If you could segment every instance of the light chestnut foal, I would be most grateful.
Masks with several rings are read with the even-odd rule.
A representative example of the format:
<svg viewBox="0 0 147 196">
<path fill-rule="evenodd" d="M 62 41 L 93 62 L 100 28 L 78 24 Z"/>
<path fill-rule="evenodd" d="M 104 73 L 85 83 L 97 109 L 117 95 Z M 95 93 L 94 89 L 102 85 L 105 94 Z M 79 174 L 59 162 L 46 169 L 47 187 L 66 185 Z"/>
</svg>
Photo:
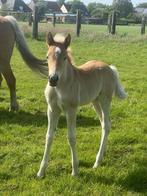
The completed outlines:
<svg viewBox="0 0 147 196">
<path fill-rule="evenodd" d="M 46 137 L 46 141 L 44 155 L 41 163 L 40 168 L 37 174 L 38 177 L 43 177 L 48 163 L 51 146 L 54 136 L 54 131 L 56 127 L 61 111 L 65 112 L 67 120 L 68 135 L 67 136 L 69 143 L 71 151 L 72 161 L 72 174 L 73 176 L 78 174 L 78 161 L 76 153 L 76 113 L 78 106 L 87 104 L 92 103 L 96 111 L 99 116 L 102 128 L 102 133 L 100 147 L 96 157 L 96 160 L 93 167 L 96 168 L 100 163 L 103 157 L 104 152 L 106 148 L 107 139 L 110 128 L 109 113 L 110 105 L 113 93 L 118 97 L 122 99 L 126 97 L 126 94 L 120 83 L 117 71 L 114 66 L 109 66 L 103 62 L 94 60 L 90 61 L 79 67 L 76 67 L 72 64 L 68 49 L 71 41 L 71 37 L 69 34 L 65 37 L 58 34 L 54 38 L 50 32 L 47 37 L 48 51 L 47 55 L 48 59 L 49 77 L 49 81 L 47 84 L 45 91 L 45 96 L 47 101 L 48 107 L 48 127 Z"/>
</svg>

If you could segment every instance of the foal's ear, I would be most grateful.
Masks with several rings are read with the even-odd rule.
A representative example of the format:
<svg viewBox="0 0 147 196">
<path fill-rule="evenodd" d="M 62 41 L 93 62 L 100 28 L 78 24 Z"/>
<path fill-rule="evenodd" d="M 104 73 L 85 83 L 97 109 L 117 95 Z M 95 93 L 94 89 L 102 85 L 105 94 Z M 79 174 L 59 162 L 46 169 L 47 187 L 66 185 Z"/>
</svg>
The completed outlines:
<svg viewBox="0 0 147 196">
<path fill-rule="evenodd" d="M 50 32 L 47 34 L 46 41 L 48 45 L 53 45 L 54 44 L 54 40 L 51 32 Z"/>
<path fill-rule="evenodd" d="M 69 47 L 71 40 L 71 36 L 72 35 L 68 34 L 65 39 L 64 44 L 65 48 L 67 49 Z"/>
</svg>

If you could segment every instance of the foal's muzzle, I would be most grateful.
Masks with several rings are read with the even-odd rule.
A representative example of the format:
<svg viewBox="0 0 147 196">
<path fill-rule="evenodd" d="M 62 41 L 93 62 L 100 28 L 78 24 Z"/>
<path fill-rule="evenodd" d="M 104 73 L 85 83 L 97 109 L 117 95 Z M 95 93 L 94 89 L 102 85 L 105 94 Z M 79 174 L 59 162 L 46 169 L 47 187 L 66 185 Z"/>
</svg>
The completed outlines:
<svg viewBox="0 0 147 196">
<path fill-rule="evenodd" d="M 52 74 L 54 75 L 49 75 L 49 80 L 50 86 L 54 87 L 55 86 L 56 86 L 59 78 L 57 74 Z"/>
</svg>

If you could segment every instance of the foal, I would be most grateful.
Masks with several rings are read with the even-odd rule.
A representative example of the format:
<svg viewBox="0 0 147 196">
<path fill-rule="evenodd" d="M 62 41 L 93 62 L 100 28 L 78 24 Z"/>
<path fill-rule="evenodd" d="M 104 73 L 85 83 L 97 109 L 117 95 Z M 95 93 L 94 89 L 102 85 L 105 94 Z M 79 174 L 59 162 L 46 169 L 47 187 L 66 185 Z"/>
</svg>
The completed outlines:
<svg viewBox="0 0 147 196">
<path fill-rule="evenodd" d="M 70 35 L 64 38 L 64 37 L 57 35 L 53 38 L 52 34 L 50 32 L 47 37 L 48 51 L 47 55 L 48 59 L 49 77 L 49 81 L 47 84 L 45 91 L 45 95 L 48 105 L 48 127 L 46 137 L 46 141 L 44 154 L 43 159 L 41 163 L 40 168 L 37 174 L 38 177 L 43 177 L 48 163 L 51 146 L 54 136 L 54 131 L 56 127 L 61 111 L 64 111 L 66 115 L 68 132 L 68 139 L 71 151 L 72 161 L 72 176 L 77 175 L 78 171 L 78 162 L 75 145 L 76 145 L 76 113 L 78 106 L 84 105 L 92 102 L 93 105 L 99 117 L 101 123 L 102 129 L 102 133 L 100 147 L 96 157 L 96 160 L 93 167 L 96 168 L 100 163 L 103 157 L 104 152 L 106 148 L 107 139 L 110 128 L 109 113 L 110 105 L 113 93 L 118 97 L 122 99 L 126 97 L 126 94 L 120 83 L 117 71 L 114 66 L 109 66 L 103 62 L 94 60 L 90 61 L 79 67 L 73 66 L 69 54 L 68 48 L 70 44 L 71 39 Z"/>
</svg>

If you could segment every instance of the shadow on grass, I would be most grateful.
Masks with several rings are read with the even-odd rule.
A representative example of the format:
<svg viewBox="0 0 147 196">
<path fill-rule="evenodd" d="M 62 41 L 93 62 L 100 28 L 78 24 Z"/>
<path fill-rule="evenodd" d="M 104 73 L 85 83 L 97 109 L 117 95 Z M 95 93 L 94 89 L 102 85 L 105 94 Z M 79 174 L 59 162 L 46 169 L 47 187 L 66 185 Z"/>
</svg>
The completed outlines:
<svg viewBox="0 0 147 196">
<path fill-rule="evenodd" d="M 139 159 L 135 161 L 138 165 L 138 167 L 137 168 L 132 170 L 133 171 L 129 171 L 127 176 L 123 179 L 121 179 L 119 180 L 119 184 L 126 189 L 134 192 L 143 193 L 147 193 L 147 158 L 142 159 L 138 158 Z"/>
<path fill-rule="evenodd" d="M 80 172 L 79 177 L 83 179 L 86 183 L 89 181 L 93 182 L 91 183 L 96 183 L 98 182 L 106 185 L 110 185 L 115 184 L 121 187 L 127 191 L 129 191 L 139 193 L 147 193 L 147 157 L 145 161 L 145 159 L 141 159 L 137 158 L 139 159 L 135 161 L 137 163 L 138 167 L 136 167 L 136 169 L 131 170 L 131 168 L 127 174 L 126 174 L 125 178 L 116 179 L 111 176 L 110 177 L 102 174 L 96 174 L 96 170 L 90 171 L 89 173 L 88 168 L 92 168 L 92 163 L 88 161 L 80 161 L 78 166 L 86 168 L 88 170 L 85 172 Z M 99 167 L 99 170 L 101 170 L 101 167 Z"/>
<path fill-rule="evenodd" d="M 129 173 L 127 177 L 121 181 L 120 182 L 121 186 L 128 190 L 135 192 L 146 193 L 147 189 L 147 168 L 137 168 L 139 169 L 129 172 Z"/>
<path fill-rule="evenodd" d="M 39 126 L 46 125 L 47 127 L 47 117 L 45 113 L 38 112 L 34 113 L 30 113 L 25 111 L 21 111 L 14 113 L 7 110 L 0 110 L 0 123 L 1 125 L 6 123 L 11 124 L 18 124 L 23 126 L 28 125 L 32 125 Z M 98 120 L 93 118 L 94 117 L 90 117 L 79 115 L 77 117 L 77 127 L 84 127 L 97 126 L 100 124 Z M 62 116 L 61 114 L 58 126 L 60 128 L 65 128 L 66 126 L 66 121 L 65 116 Z"/>
</svg>

